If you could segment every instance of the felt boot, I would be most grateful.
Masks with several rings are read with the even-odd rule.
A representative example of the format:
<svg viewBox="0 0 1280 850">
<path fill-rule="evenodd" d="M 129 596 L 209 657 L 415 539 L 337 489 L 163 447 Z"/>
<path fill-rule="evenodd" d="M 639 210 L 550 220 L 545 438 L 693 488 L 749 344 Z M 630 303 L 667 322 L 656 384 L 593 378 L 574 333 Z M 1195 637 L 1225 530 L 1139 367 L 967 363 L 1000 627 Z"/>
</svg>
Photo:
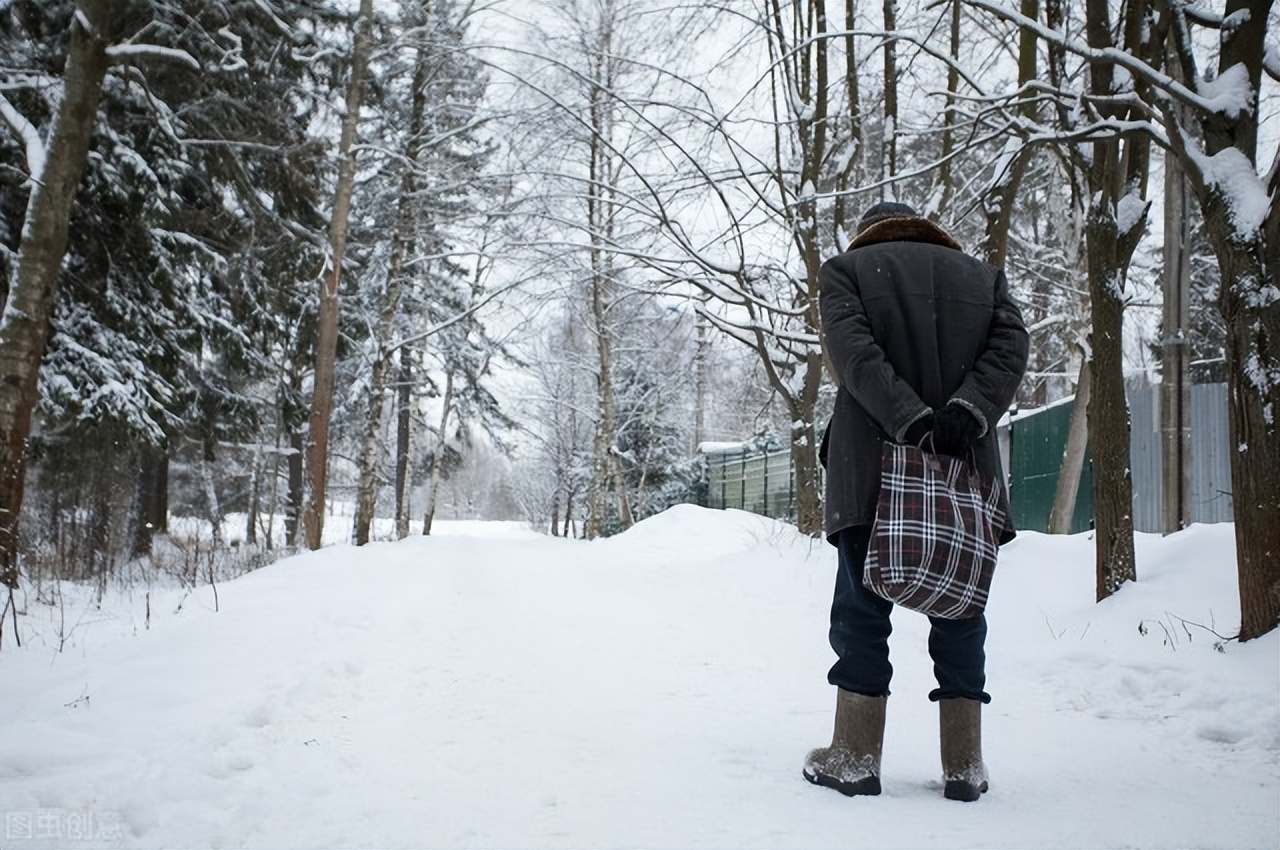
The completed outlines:
<svg viewBox="0 0 1280 850">
<path fill-rule="evenodd" d="M 944 777 L 944 796 L 948 799 L 970 802 L 975 801 L 988 790 L 988 778 L 981 751 L 981 701 L 961 698 L 939 700 L 941 754 Z"/>
<path fill-rule="evenodd" d="M 813 750 L 806 756 L 802 774 L 809 783 L 835 789 L 846 796 L 878 795 L 882 792 L 879 776 L 885 720 L 886 698 L 864 696 L 840 689 L 838 693 L 833 738 L 830 746 Z"/>
</svg>

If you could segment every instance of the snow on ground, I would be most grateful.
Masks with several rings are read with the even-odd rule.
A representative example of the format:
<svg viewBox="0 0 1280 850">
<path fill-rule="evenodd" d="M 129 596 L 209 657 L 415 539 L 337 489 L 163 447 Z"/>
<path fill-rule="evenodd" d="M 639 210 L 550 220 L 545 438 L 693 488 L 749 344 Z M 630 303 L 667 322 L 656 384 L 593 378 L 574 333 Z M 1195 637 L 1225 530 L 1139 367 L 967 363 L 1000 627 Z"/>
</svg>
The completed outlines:
<svg viewBox="0 0 1280 850">
<path fill-rule="evenodd" d="M 219 587 L 216 613 L 212 589 L 154 590 L 147 594 L 110 593 L 100 607 L 69 591 L 61 608 L 30 602 L 20 651 L 7 638 L 0 659 L 0 809 L 5 815 L 3 847 L 910 847 L 1273 848 L 1280 844 L 1280 633 L 1244 645 L 1218 640 L 1238 626 L 1231 526 L 1197 526 L 1172 537 L 1138 537 L 1140 582 L 1094 606 L 1091 539 L 1025 534 L 1005 549 L 989 608 L 989 690 L 984 729 L 992 790 L 974 805 L 943 800 L 925 618 L 896 611 L 892 653 L 896 671 L 885 745 L 882 797 L 849 799 L 800 778 L 804 752 L 829 740 L 835 693 L 824 680 L 831 658 L 825 624 L 835 566 L 834 550 L 760 516 L 681 506 L 612 539 L 588 542 L 550 538 L 509 526 L 442 524 L 436 536 L 299 554 Z"/>
</svg>

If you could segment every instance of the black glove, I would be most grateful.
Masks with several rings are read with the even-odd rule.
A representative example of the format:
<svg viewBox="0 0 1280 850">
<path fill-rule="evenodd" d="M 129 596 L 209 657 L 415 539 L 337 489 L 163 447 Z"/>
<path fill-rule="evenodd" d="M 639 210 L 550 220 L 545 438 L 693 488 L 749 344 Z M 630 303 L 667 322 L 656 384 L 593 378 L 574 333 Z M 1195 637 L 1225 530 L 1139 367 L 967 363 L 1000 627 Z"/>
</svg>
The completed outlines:
<svg viewBox="0 0 1280 850">
<path fill-rule="evenodd" d="M 963 456 L 983 432 L 982 424 L 974 414 L 962 405 L 955 402 L 950 402 L 933 416 L 933 445 L 937 452 L 954 456 Z"/>
<path fill-rule="evenodd" d="M 918 446 L 923 438 L 934 428 L 934 413 L 928 413 L 915 421 L 910 425 L 904 435 L 904 444 L 914 446 Z"/>
</svg>

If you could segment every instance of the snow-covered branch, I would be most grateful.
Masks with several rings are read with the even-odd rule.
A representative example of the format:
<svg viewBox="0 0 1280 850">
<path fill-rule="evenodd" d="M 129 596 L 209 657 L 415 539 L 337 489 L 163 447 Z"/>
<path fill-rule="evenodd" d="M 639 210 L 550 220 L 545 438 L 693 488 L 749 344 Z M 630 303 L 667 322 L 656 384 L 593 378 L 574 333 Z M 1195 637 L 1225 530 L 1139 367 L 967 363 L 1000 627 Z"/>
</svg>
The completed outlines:
<svg viewBox="0 0 1280 850">
<path fill-rule="evenodd" d="M 1149 121 L 1130 121 L 1104 119 L 1089 125 L 1075 128 L 1068 132 L 1063 132 L 1046 129 L 1041 133 L 1028 137 L 1027 144 L 1046 143 L 1085 143 L 1114 137 L 1140 133 L 1145 134 L 1163 148 L 1170 148 L 1168 138 L 1159 125 Z"/>
<path fill-rule="evenodd" d="M 1219 29 L 1223 23 L 1223 17 L 1220 13 L 1208 8 L 1207 4 L 1195 3 L 1179 4 L 1182 12 L 1188 19 L 1200 25 Z"/>
<path fill-rule="evenodd" d="M 220 71 L 229 72 L 243 70 L 249 67 L 243 55 L 243 39 L 227 27 L 223 27 L 217 32 L 230 42 L 232 47 L 225 52 L 220 65 Z"/>
<path fill-rule="evenodd" d="M 1233 99 L 1220 96 L 1207 98 L 1125 50 L 1115 47 L 1095 48 L 1062 32 L 1053 29 L 994 0 L 965 0 L 967 5 L 987 11 L 1006 21 L 1033 32 L 1044 41 L 1057 46 L 1091 63 L 1112 64 L 1121 67 L 1144 80 L 1154 88 L 1197 110 L 1211 114 L 1228 112 L 1242 107 Z"/>
<path fill-rule="evenodd" d="M 35 183 L 40 184 L 45 164 L 47 151 L 44 142 L 35 126 L 15 109 L 4 96 L 0 93 L 0 115 L 22 142 L 24 146 L 30 179 Z"/>
<path fill-rule="evenodd" d="M 756 320 L 749 317 L 744 321 L 737 321 L 708 309 L 699 303 L 696 307 L 698 313 L 703 316 L 719 330 L 728 334 L 751 346 L 756 346 L 761 335 L 774 341 L 791 343 L 803 346 L 814 346 L 820 344 L 817 335 L 800 331 L 791 331 L 763 325 Z"/>
<path fill-rule="evenodd" d="M 119 44 L 107 47 L 106 54 L 112 64 L 135 64 L 139 59 L 154 58 L 177 62 L 197 71 L 201 70 L 200 64 L 191 54 L 184 50 L 151 44 Z"/>
<path fill-rule="evenodd" d="M 421 333 L 401 339 L 398 343 L 388 348 L 388 352 L 396 351 L 407 346 L 412 346 L 422 342 L 467 319 L 501 296 L 515 289 L 520 285 L 521 281 L 515 281 L 493 290 L 463 311 L 430 327 Z"/>
<path fill-rule="evenodd" d="M 254 0 L 255 5 L 263 12 L 284 35 L 291 37 L 294 35 L 294 31 L 290 24 L 280 18 L 265 0 Z"/>
</svg>

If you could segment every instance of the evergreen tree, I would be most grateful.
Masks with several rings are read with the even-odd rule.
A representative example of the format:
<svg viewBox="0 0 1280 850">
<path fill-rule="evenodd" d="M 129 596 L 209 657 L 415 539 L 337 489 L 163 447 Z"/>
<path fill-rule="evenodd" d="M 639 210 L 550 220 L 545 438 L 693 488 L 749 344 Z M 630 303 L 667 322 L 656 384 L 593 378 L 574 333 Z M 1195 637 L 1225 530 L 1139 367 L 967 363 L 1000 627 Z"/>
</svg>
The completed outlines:
<svg viewBox="0 0 1280 850">
<path fill-rule="evenodd" d="M 94 477 L 102 487 L 137 487 L 132 499 L 75 499 L 85 504 L 116 504 L 119 515 L 100 520 L 108 525 L 132 527 L 129 549 L 135 554 L 148 551 L 151 531 L 165 527 L 169 459 L 190 439 L 197 465 L 213 461 L 219 444 L 256 438 L 262 421 L 276 419 L 253 388 L 265 381 L 285 352 L 298 346 L 303 319 L 294 287 L 317 266 L 316 155 L 304 106 L 328 81 L 331 69 L 307 54 L 320 55 L 326 15 L 316 4 L 167 2 L 131 6 L 150 43 L 197 57 L 200 73 L 143 52 L 106 77 L 84 177 L 72 211 L 68 252 L 44 362 L 35 446 L 38 457 L 58 457 L 68 469 L 104 447 L 130 475 Z M 17 46 L 28 73 L 55 74 L 70 4 L 16 4 L 4 19 L 6 43 Z M 0 212 L 10 248 L 21 217 L 8 202 Z M 9 162 L 18 152 L 6 136 L 0 154 Z M 49 478 L 48 488 L 93 486 Z M 64 493 L 48 492 L 43 497 L 54 504 L 69 502 Z M 65 539 L 54 511 L 47 531 Z M 36 93 L 26 93 L 19 105 L 31 108 Z M 14 181 L 12 169 L 0 169 L 0 180 Z"/>
</svg>

